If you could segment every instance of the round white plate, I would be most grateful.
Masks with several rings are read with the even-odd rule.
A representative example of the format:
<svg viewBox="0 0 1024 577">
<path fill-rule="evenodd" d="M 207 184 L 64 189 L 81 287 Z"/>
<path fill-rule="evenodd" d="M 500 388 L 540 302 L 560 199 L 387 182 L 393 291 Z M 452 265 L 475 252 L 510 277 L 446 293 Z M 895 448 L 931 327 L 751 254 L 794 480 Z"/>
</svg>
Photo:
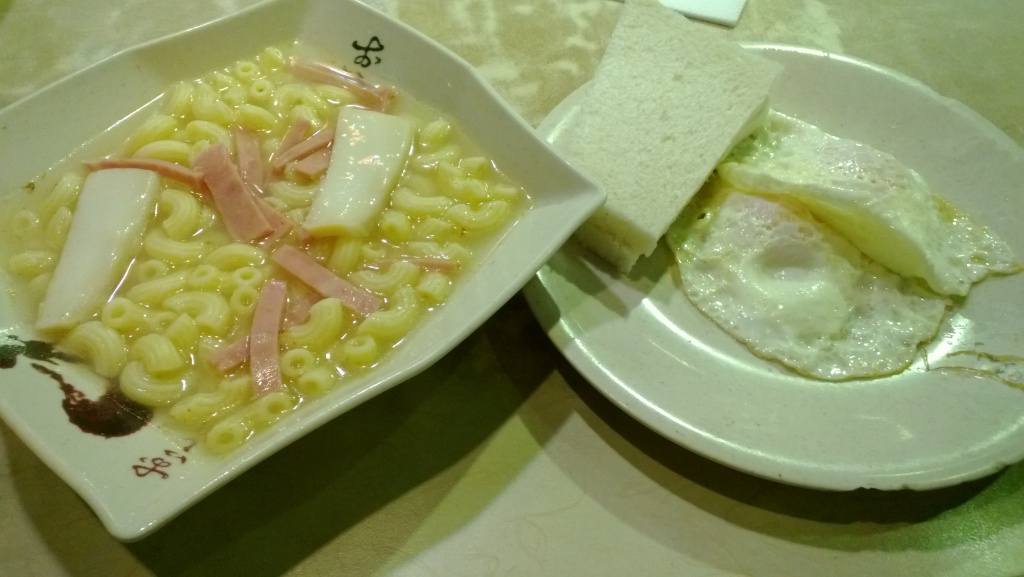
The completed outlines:
<svg viewBox="0 0 1024 577">
<path fill-rule="evenodd" d="M 804 379 L 774 363 L 757 358 L 701 314 L 682 295 L 673 259 L 663 246 L 624 277 L 570 242 L 541 270 L 526 290 L 531 307 L 557 347 L 590 382 L 631 415 L 678 444 L 728 466 L 780 482 L 821 489 L 926 489 L 949 485 L 990 474 L 1024 457 L 1024 327 L 1024 275 L 989 279 L 978 285 L 945 321 L 939 335 L 909 370 L 892 377 L 836 383 Z M 772 108 L 818 125 L 826 131 L 886 150 L 922 174 L 937 192 L 1007 239 L 1019 258 L 1024 255 L 1024 201 L 1021 192 L 1024 152 L 1015 142 L 971 110 L 898 73 L 861 61 L 803 48 L 759 45 L 746 48 L 785 66 L 771 96 Z M 559 148 L 564 124 L 578 111 L 585 86 L 561 103 L 541 125 L 540 132 Z"/>
</svg>

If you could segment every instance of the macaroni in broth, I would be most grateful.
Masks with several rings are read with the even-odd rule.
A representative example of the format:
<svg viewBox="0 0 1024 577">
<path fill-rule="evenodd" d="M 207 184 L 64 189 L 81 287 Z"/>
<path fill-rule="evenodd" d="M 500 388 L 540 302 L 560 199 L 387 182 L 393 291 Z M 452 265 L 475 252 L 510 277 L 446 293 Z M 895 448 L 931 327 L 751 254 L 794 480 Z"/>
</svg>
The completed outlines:
<svg viewBox="0 0 1024 577">
<path fill-rule="evenodd" d="M 212 451 L 229 452 L 307 400 L 326 394 L 354 374 L 371 368 L 418 324 L 422 316 L 444 303 L 480 240 L 508 226 L 530 200 L 464 138 L 454 123 L 404 94 L 349 78 L 334 78 L 330 67 L 291 61 L 282 49 L 268 48 L 256 57 L 171 88 L 161 100 L 161 110 L 146 119 L 114 156 L 65 173 L 44 197 L 15 199 L 8 222 L 14 241 L 5 265 L 25 286 L 32 307 L 43 300 L 61 256 L 75 251 L 63 245 L 76 215 L 77 199 L 89 172 L 135 166 L 160 173 L 152 216 L 127 270 L 111 271 L 111 295 L 82 322 L 50 331 L 58 346 L 88 363 L 97 374 L 112 379 L 130 399 L 162 410 L 167 419 L 198 435 Z M 413 129 L 412 145 L 402 155 L 402 168 L 366 234 L 307 232 L 302 226 L 334 166 L 330 136 L 344 107 L 383 109 L 394 96 L 387 114 L 407 119 Z M 205 163 L 223 148 L 273 231 L 250 240 L 240 239 L 222 205 Z M 270 318 L 274 334 L 259 333 L 260 314 Z M 256 372 L 269 368 L 281 376 L 265 381 Z M 341 295 L 327 287 L 347 286 Z"/>
</svg>

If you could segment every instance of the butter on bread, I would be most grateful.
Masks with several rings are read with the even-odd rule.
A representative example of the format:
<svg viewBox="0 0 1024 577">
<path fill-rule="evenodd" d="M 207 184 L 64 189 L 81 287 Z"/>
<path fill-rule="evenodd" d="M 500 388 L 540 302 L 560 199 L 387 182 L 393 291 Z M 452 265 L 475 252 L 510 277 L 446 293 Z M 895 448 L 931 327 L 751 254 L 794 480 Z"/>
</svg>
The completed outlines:
<svg viewBox="0 0 1024 577">
<path fill-rule="evenodd" d="M 626 0 L 610 42 L 575 116 L 565 127 L 561 139 L 563 151 L 576 165 L 600 183 L 607 193 L 607 202 L 574 234 L 576 240 L 615 266 L 620 272 L 627 273 L 641 256 L 651 255 L 666 230 L 732 147 L 754 130 L 766 111 L 769 91 L 782 67 L 750 53 L 706 27 L 664 7 L 656 0 Z"/>
</svg>

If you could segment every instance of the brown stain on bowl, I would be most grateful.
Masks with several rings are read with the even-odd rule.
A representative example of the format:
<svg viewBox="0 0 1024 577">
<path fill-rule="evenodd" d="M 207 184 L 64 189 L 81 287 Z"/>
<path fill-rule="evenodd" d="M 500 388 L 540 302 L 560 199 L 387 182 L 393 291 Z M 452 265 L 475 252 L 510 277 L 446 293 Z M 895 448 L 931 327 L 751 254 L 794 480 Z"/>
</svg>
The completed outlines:
<svg viewBox="0 0 1024 577">
<path fill-rule="evenodd" d="M 70 422 L 85 433 L 110 438 L 127 436 L 141 429 L 151 420 L 153 413 L 151 409 L 126 397 L 113 382 L 108 382 L 107 391 L 97 399 L 91 399 L 67 381 L 60 372 L 43 364 L 58 366 L 56 361 L 77 362 L 75 358 L 55 349 L 53 345 L 44 341 L 24 340 L 9 334 L 6 342 L 0 345 L 0 369 L 9 369 L 15 367 L 19 356 L 34 360 L 30 365 L 33 369 L 55 381 L 63 394 L 62 407 Z"/>
</svg>

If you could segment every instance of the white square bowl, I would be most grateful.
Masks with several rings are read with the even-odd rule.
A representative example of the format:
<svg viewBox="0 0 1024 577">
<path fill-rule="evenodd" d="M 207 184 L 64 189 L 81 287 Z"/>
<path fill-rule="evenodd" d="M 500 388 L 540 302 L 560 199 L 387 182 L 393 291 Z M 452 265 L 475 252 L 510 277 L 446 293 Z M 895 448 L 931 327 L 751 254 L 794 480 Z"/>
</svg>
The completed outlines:
<svg viewBox="0 0 1024 577">
<path fill-rule="evenodd" d="M 190 439 L 153 423 L 126 437 L 105 438 L 83 433 L 71 423 L 61 406 L 64 395 L 54 381 L 31 367 L 31 360 L 20 356 L 13 367 L 0 370 L 0 414 L 19 436 L 93 508 L 109 531 L 121 540 L 134 540 L 159 527 L 220 486 L 313 429 L 424 370 L 474 331 L 520 288 L 604 200 L 604 193 L 556 154 L 480 78 L 471 66 L 421 33 L 351 0 L 270 0 L 235 15 L 119 53 L 0 111 L 0 194 L 12 194 L 60 161 L 94 156 L 125 138 L 142 115 L 132 115 L 176 81 L 194 78 L 260 52 L 264 47 L 300 41 L 359 71 L 364 46 L 375 36 L 384 49 L 372 54 L 367 76 L 392 84 L 453 117 L 507 175 L 527 190 L 534 204 L 492 247 L 476 255 L 477 262 L 462 274 L 448 303 L 432 314 L 373 371 L 304 406 L 236 452 L 222 458 L 190 449 Z M 27 341 L 39 337 L 13 309 L 6 289 L 0 297 L 0 347 L 11 344 L 10 335 Z M 60 363 L 51 366 L 91 399 L 101 395 L 106 385 L 81 367 Z M 0 288 L 10 283 L 0 276 Z"/>
</svg>

